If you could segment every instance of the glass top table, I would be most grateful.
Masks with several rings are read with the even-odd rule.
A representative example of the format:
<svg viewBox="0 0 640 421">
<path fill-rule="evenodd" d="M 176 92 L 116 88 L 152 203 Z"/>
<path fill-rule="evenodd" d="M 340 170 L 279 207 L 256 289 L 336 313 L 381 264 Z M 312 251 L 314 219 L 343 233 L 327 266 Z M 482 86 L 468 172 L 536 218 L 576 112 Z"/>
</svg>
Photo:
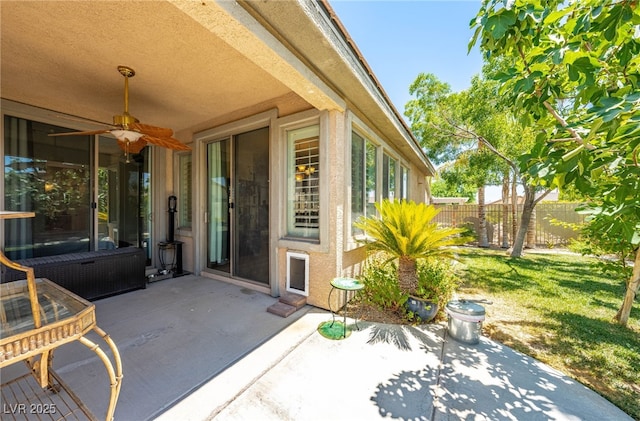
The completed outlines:
<svg viewBox="0 0 640 421">
<path fill-rule="evenodd" d="M 95 322 L 94 311 L 94 306 L 85 300 L 63 289 L 56 284 L 44 278 L 37 278 L 35 282 L 40 310 L 41 328 L 57 323 L 77 319 L 80 323 L 73 326 L 73 330 L 68 332 L 67 336 L 76 334 L 85 333 L 92 328 Z M 21 280 L 0 285 L 0 338 L 5 338 L 36 329 L 28 291 L 27 280 Z M 8 356 L 0 354 L 0 359 Z"/>
<path fill-rule="evenodd" d="M 55 388 L 66 387 L 52 371 L 51 363 L 54 350 L 69 342 L 78 341 L 97 354 L 105 366 L 110 382 L 110 397 L 106 417 L 107 421 L 112 420 L 121 385 L 122 371 L 121 359 L 117 347 L 111 338 L 97 326 L 94 305 L 45 278 L 35 278 L 33 269 L 10 261 L 0 249 L 0 264 L 25 272 L 26 279 L 0 284 L 0 368 L 21 361 L 25 362 L 41 387 Z M 96 332 L 111 349 L 113 361 L 96 343 L 84 336 L 91 331 Z M 0 211 L 0 219 L 7 219 L 33 217 L 33 212 L 16 212 Z"/>
</svg>

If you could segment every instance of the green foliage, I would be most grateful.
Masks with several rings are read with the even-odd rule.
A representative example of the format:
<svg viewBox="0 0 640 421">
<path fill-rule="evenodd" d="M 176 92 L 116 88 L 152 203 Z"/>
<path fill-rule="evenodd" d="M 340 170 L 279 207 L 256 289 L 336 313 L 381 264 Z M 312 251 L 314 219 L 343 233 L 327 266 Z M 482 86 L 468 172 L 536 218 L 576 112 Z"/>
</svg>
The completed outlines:
<svg viewBox="0 0 640 421">
<path fill-rule="evenodd" d="M 466 197 L 469 199 L 468 203 L 471 203 L 475 202 L 475 196 L 477 191 L 477 187 L 459 180 L 456 174 L 445 169 L 444 171 L 440 171 L 439 178 L 431 182 L 431 194 L 435 197 Z"/>
<path fill-rule="evenodd" d="M 451 93 L 448 85 L 440 81 L 432 74 L 420 73 L 410 87 L 410 92 L 413 97 L 405 106 L 405 115 L 410 119 L 412 131 L 420 141 L 423 148 L 429 157 L 437 164 L 448 163 L 447 171 L 456 174 L 455 181 L 449 177 L 444 179 L 452 184 L 457 181 L 477 187 L 490 183 L 496 183 L 504 172 L 505 163 L 494 154 L 479 147 L 479 136 L 497 145 L 504 143 L 503 139 L 514 134 L 515 130 L 507 128 L 511 123 L 507 115 L 501 110 L 505 108 L 496 101 L 500 98 L 496 94 L 497 84 L 475 77 L 469 90 L 458 93 Z"/>
<path fill-rule="evenodd" d="M 360 295 L 361 299 L 366 303 L 372 305 L 381 310 L 397 312 L 404 314 L 404 304 L 408 298 L 408 294 L 400 290 L 397 280 L 397 266 L 395 263 L 372 258 L 367 264 L 361 277 L 365 287 Z"/>
<path fill-rule="evenodd" d="M 414 259 L 441 256 L 447 256 L 451 254 L 449 247 L 455 245 L 464 244 L 468 239 L 458 236 L 463 230 L 458 228 L 448 227 L 441 227 L 433 220 L 440 211 L 433 206 L 422 203 L 417 204 L 413 201 L 393 201 L 386 200 L 376 204 L 379 216 L 373 216 L 356 221 L 355 226 L 363 230 L 368 238 L 365 240 L 368 248 L 375 252 L 382 252 L 389 256 L 390 260 L 401 257 L 406 257 Z"/>
<path fill-rule="evenodd" d="M 419 204 L 412 201 L 393 201 L 385 200 L 375 205 L 380 217 L 374 216 L 356 221 L 355 227 L 363 230 L 367 237 L 365 241 L 369 250 L 373 252 L 381 252 L 387 256 L 389 261 L 398 259 L 397 281 L 400 288 L 403 292 L 410 294 L 414 293 L 418 285 L 418 279 L 416 269 L 416 261 L 423 258 L 451 256 L 450 246 L 467 243 L 468 239 L 459 235 L 464 229 L 449 227 L 441 227 L 433 220 L 439 212 L 433 205 Z"/>
<path fill-rule="evenodd" d="M 475 202 L 478 189 L 477 183 L 469 179 L 467 172 L 456 165 L 442 167 L 438 171 L 438 178 L 431 182 L 431 194 L 435 197 L 469 197 L 469 203 Z"/>
<path fill-rule="evenodd" d="M 516 108 L 521 109 L 523 118 L 540 126 L 535 146 L 520 159 L 521 171 L 538 180 L 539 185 L 560 186 L 573 183 L 578 191 L 593 198 L 585 212 L 589 212 L 593 231 L 605 234 L 593 237 L 605 249 L 611 247 L 612 239 L 627 247 L 625 253 L 634 253 L 640 244 L 640 168 L 638 158 L 640 151 L 640 6 L 637 0 L 527 1 L 513 1 L 485 0 L 471 26 L 477 28 L 469 46 L 479 43 L 486 56 L 498 56 L 508 66 L 497 78 L 502 82 L 501 93 L 510 98 Z M 640 288 L 640 279 L 637 273 L 629 279 L 624 301 L 616 317 L 622 325 L 627 322 L 634 297 Z"/>
<path fill-rule="evenodd" d="M 640 309 L 633 309 L 627 329 L 611 321 L 622 289 L 618 281 L 600 271 L 598 259 L 573 255 L 529 253 L 526 258 L 508 258 L 501 252 L 464 248 L 459 251 L 465 284 L 459 289 L 461 294 L 474 294 L 493 301 L 493 305 L 487 307 L 487 319 L 483 327 L 491 336 L 577 379 L 603 395 L 635 419 L 640 419 L 640 403 L 637 386 L 640 382 Z"/>
<path fill-rule="evenodd" d="M 640 244 L 640 168 L 637 161 L 640 148 L 640 8 L 635 0 L 586 0 L 577 2 L 547 1 L 543 3 L 536 1 L 507 2 L 490 0 L 484 2 L 478 15 L 470 24 L 477 29 L 470 45 L 479 43 L 486 56 L 498 57 L 509 65 L 496 77 L 501 83 L 500 92 L 511 101 L 525 119 L 538 125 L 540 131 L 534 147 L 520 159 L 521 170 L 545 186 L 573 184 L 578 191 L 595 199 L 592 205 L 592 221 L 603 229 L 610 229 L 634 246 Z"/>
<path fill-rule="evenodd" d="M 416 316 L 412 314 L 404 307 L 409 295 L 401 290 L 397 281 L 397 265 L 395 261 L 384 260 L 379 257 L 371 257 L 367 262 L 362 274 L 361 279 L 365 286 L 359 297 L 363 302 L 381 310 L 394 312 L 402 316 L 408 321 L 414 321 Z M 438 303 L 441 309 L 449 301 L 461 281 L 456 271 L 452 270 L 452 262 L 447 259 L 420 259 L 417 265 L 418 287 L 414 296 Z"/>
<path fill-rule="evenodd" d="M 600 214 L 597 219 L 584 227 L 582 231 L 582 237 L 586 240 L 586 244 L 581 251 L 584 254 L 588 254 L 601 257 L 599 264 L 601 271 L 614 279 L 623 280 L 627 281 L 631 277 L 633 268 L 630 262 L 634 260 L 635 254 L 634 249 L 634 245 L 630 243 L 625 235 L 620 235 L 616 229 L 610 229 L 616 226 L 625 227 L 625 224 L 617 224 L 612 220 L 616 215 L 605 216 Z M 586 208 L 578 212 L 592 213 L 594 209 Z"/>
<path fill-rule="evenodd" d="M 418 262 L 417 272 L 418 276 L 418 287 L 415 295 L 419 298 L 430 300 L 436 302 L 443 308 L 453 295 L 453 294 L 460 284 L 461 280 L 453 266 L 453 260 L 443 259 L 423 259 Z"/>
</svg>

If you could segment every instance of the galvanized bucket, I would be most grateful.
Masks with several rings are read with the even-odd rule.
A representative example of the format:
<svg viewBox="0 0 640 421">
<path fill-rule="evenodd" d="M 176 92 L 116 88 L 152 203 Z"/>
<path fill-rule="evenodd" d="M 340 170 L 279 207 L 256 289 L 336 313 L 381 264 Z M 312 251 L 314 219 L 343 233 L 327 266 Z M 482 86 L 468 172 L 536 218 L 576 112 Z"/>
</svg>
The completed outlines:
<svg viewBox="0 0 640 421">
<path fill-rule="evenodd" d="M 448 315 L 448 325 L 449 335 L 460 342 L 473 345 L 479 343 L 479 338 L 481 333 L 482 323 L 485 319 L 485 311 L 484 307 L 474 302 L 461 300 L 454 300 L 447 303 L 445 310 Z"/>
</svg>

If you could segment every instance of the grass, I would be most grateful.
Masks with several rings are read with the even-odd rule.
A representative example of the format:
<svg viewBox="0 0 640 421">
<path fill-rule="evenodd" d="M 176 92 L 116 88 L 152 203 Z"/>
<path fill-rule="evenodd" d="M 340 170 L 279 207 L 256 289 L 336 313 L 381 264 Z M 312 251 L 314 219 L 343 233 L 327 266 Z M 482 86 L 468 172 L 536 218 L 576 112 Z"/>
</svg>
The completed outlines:
<svg viewBox="0 0 640 421">
<path fill-rule="evenodd" d="M 466 298 L 485 298 L 493 301 L 493 305 L 485 305 L 487 317 L 483 326 L 484 334 L 517 350 L 544 362 L 581 382 L 602 395 L 635 419 L 640 420 L 640 305 L 636 302 L 627 327 L 620 326 L 612 320 L 622 302 L 624 291 L 624 281 L 605 276 L 598 270 L 596 259 L 574 255 L 528 253 L 524 258 L 511 258 L 503 251 L 498 251 L 463 248 L 460 253 L 464 283 L 458 294 Z"/>
</svg>

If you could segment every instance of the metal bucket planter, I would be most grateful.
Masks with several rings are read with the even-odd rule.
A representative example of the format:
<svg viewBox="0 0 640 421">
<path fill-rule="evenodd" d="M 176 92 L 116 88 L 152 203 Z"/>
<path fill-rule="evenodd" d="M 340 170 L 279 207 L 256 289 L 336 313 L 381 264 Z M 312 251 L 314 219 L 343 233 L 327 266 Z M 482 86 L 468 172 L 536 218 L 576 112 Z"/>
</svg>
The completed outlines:
<svg viewBox="0 0 640 421">
<path fill-rule="evenodd" d="M 420 318 L 422 322 L 429 322 L 433 320 L 436 316 L 438 312 L 439 308 L 438 303 L 429 300 L 425 300 L 415 297 L 410 296 L 407 300 L 405 304 L 407 310 L 413 313 Z"/>
<path fill-rule="evenodd" d="M 474 302 L 462 300 L 453 300 L 446 304 L 445 311 L 449 315 L 448 326 L 449 334 L 455 339 L 460 342 L 473 345 L 478 344 L 481 333 L 482 323 L 485 319 L 485 311 L 484 307 Z"/>
</svg>

